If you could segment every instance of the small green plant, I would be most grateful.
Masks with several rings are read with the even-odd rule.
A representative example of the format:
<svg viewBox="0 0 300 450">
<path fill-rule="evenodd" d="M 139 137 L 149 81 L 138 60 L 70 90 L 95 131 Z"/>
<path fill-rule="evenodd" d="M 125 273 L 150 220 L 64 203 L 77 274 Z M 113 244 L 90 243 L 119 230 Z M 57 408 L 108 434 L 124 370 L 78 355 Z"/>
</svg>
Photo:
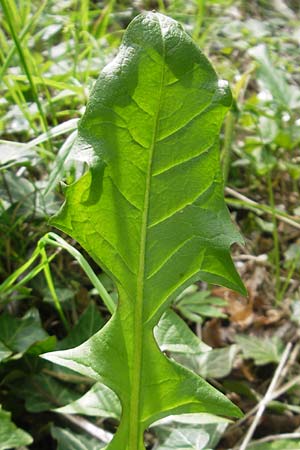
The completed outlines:
<svg viewBox="0 0 300 450">
<path fill-rule="evenodd" d="M 225 397 L 197 375 L 167 357 L 160 351 L 153 334 L 153 329 L 172 301 L 188 286 L 198 279 L 235 289 L 244 294 L 245 290 L 231 260 L 229 249 L 233 242 L 241 240 L 233 226 L 223 198 L 223 184 L 219 161 L 218 136 L 223 117 L 231 104 L 231 95 L 226 83 L 218 79 L 211 65 L 178 23 L 158 13 L 146 13 L 135 18 L 128 28 L 118 55 L 103 71 L 93 90 L 85 113 L 79 125 L 79 136 L 75 150 L 81 159 L 88 163 L 89 169 L 80 179 L 66 188 L 66 201 L 59 213 L 52 219 L 52 224 L 77 240 L 116 284 L 119 296 L 118 305 L 107 325 L 81 345 L 73 349 L 43 354 L 44 358 L 102 382 L 116 393 L 121 403 L 122 413 L 119 427 L 107 450 L 144 450 L 144 430 L 155 421 L 172 414 L 203 412 L 236 417 L 241 415 L 241 411 Z"/>
</svg>

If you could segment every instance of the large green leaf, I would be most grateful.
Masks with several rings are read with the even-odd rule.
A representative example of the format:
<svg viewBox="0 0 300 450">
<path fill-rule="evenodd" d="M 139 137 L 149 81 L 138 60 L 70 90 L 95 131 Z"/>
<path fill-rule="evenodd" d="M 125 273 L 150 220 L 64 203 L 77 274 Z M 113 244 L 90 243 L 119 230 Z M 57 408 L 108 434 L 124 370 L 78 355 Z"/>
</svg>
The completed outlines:
<svg viewBox="0 0 300 450">
<path fill-rule="evenodd" d="M 187 354 L 187 360 L 195 361 L 192 357 L 197 356 L 201 353 L 211 353 L 210 347 L 203 343 L 191 330 L 184 321 L 179 318 L 180 317 L 171 310 L 169 308 L 163 315 L 154 330 L 155 337 L 161 350 L 171 352 L 175 354 Z M 101 383 L 95 383 L 90 390 L 77 400 L 63 407 L 55 409 L 56 412 L 71 414 L 77 414 L 104 417 L 102 418 L 113 417 L 119 419 L 121 414 L 119 401 L 113 391 Z M 193 365 L 191 368 L 194 369 Z"/>
<path fill-rule="evenodd" d="M 118 55 L 103 71 L 93 90 L 85 113 L 79 125 L 78 157 L 88 162 L 89 170 L 75 183 L 67 188 L 65 204 L 52 223 L 78 241 L 115 282 L 119 293 L 118 306 L 110 321 L 95 335 L 77 348 L 45 355 L 47 359 L 70 368 L 104 383 L 119 396 L 122 406 L 122 418 L 114 439 L 108 446 L 109 450 L 144 450 L 143 431 L 154 421 L 171 414 L 201 412 L 237 416 L 241 413 L 228 399 L 195 374 L 167 358 L 159 349 L 153 335 L 153 329 L 162 314 L 175 296 L 196 280 L 220 284 L 246 293 L 231 259 L 229 249 L 232 243 L 241 239 L 232 224 L 223 197 L 223 185 L 219 162 L 218 135 L 224 115 L 231 103 L 231 95 L 226 83 L 218 79 L 211 65 L 178 23 L 160 14 L 146 13 L 135 18 L 128 28 Z"/>
</svg>

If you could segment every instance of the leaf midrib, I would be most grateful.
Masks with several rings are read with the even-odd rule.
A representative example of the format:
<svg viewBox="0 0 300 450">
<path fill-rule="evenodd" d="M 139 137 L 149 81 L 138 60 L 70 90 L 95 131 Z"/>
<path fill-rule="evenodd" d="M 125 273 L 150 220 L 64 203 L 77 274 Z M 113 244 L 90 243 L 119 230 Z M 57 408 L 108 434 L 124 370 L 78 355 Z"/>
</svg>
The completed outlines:
<svg viewBox="0 0 300 450">
<path fill-rule="evenodd" d="M 135 308 L 134 339 L 134 359 L 131 398 L 130 408 L 129 445 L 130 450 L 139 450 L 139 440 L 141 424 L 140 415 L 140 404 L 142 373 L 143 351 L 143 313 L 144 295 L 145 273 L 145 264 L 148 224 L 149 220 L 150 198 L 152 172 L 154 152 L 158 134 L 159 124 L 159 120 L 165 73 L 165 45 L 160 21 L 158 20 L 160 28 L 161 38 L 163 53 L 160 86 L 157 109 L 154 128 L 151 145 L 149 149 L 149 159 L 144 200 L 144 209 L 142 218 L 141 229 L 140 251 L 139 258 L 139 269 L 137 277 L 137 294 Z"/>
</svg>

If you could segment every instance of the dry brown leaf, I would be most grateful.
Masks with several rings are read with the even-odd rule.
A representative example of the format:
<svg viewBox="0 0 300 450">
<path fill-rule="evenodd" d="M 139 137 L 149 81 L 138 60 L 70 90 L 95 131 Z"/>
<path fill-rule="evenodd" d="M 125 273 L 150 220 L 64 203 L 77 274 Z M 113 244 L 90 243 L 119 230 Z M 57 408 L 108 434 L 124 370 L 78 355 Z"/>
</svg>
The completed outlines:
<svg viewBox="0 0 300 450">
<path fill-rule="evenodd" d="M 253 298 L 249 289 L 249 297 L 248 299 L 235 292 L 225 288 L 219 287 L 212 290 L 213 294 L 225 299 L 228 303 L 226 310 L 226 312 L 230 317 L 231 322 L 235 323 L 242 329 L 246 328 L 253 323 L 254 316 L 253 311 Z"/>
</svg>

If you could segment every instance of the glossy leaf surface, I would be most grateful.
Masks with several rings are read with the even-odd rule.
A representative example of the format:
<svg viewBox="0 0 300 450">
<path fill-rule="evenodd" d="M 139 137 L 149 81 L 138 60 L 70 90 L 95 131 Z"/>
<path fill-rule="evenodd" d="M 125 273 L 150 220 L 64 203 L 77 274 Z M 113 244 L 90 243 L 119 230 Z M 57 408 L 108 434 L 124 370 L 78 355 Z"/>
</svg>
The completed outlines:
<svg viewBox="0 0 300 450">
<path fill-rule="evenodd" d="M 144 450 L 143 432 L 154 421 L 171 414 L 199 412 L 237 416 L 241 413 L 228 399 L 195 374 L 167 358 L 159 349 L 153 335 L 153 328 L 174 297 L 194 281 L 199 279 L 246 292 L 230 258 L 229 245 L 241 239 L 232 224 L 224 202 L 222 178 L 219 163 L 218 136 L 223 117 L 231 103 L 231 95 L 226 83 L 219 81 L 211 65 L 177 22 L 160 14 L 148 13 L 136 17 L 129 26 L 117 57 L 103 71 L 93 90 L 85 113 L 79 125 L 78 157 L 89 163 L 89 169 L 84 176 L 66 189 L 66 202 L 52 223 L 78 241 L 115 282 L 119 295 L 118 307 L 108 324 L 86 342 L 74 349 L 44 355 L 47 359 L 75 370 L 105 384 L 118 395 L 122 406 L 122 418 L 114 440 L 107 446 L 109 450 Z"/>
</svg>

